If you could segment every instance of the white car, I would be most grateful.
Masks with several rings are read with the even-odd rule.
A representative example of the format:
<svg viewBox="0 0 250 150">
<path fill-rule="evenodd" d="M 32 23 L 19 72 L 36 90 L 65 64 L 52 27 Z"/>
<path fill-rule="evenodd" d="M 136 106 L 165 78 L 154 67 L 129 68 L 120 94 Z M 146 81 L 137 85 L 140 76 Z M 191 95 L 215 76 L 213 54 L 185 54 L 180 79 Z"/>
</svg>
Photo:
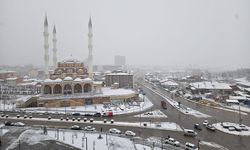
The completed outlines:
<svg viewBox="0 0 250 150">
<path fill-rule="evenodd" d="M 24 127 L 25 125 L 25 124 L 21 122 L 17 122 L 12 124 L 14 125 L 12 126 Z"/>
<path fill-rule="evenodd" d="M 206 126 L 209 124 L 208 120 L 204 120 L 203 125 Z"/>
<path fill-rule="evenodd" d="M 164 141 L 164 142 L 171 145 L 178 147 L 180 146 L 180 142 L 175 140 L 174 138 L 169 138 Z"/>
<path fill-rule="evenodd" d="M 115 128 L 111 128 L 110 130 L 109 128 L 109 133 L 117 134 L 121 134 L 121 131 Z"/>
<path fill-rule="evenodd" d="M 185 150 L 198 150 L 198 149 L 194 144 L 190 143 L 186 142 L 188 143 L 185 143 Z"/>
<path fill-rule="evenodd" d="M 95 131 L 97 130 L 93 127 L 91 126 L 87 126 L 83 129 L 86 131 Z"/>
<path fill-rule="evenodd" d="M 125 133 L 125 135 L 130 136 L 136 136 L 136 133 L 135 133 L 131 131 L 127 130 Z"/>
<path fill-rule="evenodd" d="M 184 129 L 184 135 L 187 136 L 195 137 L 197 134 L 198 133 L 193 130 L 188 129 Z"/>
</svg>

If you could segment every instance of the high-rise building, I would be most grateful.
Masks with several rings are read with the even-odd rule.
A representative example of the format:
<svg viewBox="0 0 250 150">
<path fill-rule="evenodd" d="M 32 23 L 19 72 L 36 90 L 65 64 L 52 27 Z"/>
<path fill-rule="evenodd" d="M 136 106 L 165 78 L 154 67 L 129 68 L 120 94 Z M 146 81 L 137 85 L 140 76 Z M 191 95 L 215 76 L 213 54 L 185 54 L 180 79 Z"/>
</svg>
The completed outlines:
<svg viewBox="0 0 250 150">
<path fill-rule="evenodd" d="M 125 56 L 121 56 L 117 55 L 114 57 L 114 61 L 116 62 L 114 62 L 116 66 L 125 66 L 126 64 L 126 57 Z"/>
</svg>

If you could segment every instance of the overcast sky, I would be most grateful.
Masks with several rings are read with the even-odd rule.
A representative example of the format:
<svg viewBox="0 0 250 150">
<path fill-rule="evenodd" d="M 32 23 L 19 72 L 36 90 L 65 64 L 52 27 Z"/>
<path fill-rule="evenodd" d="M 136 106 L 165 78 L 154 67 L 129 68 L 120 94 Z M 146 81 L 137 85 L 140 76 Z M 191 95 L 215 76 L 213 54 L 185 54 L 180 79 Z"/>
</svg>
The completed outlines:
<svg viewBox="0 0 250 150">
<path fill-rule="evenodd" d="M 45 13 L 47 13 L 50 33 L 49 39 L 50 43 L 50 64 L 52 64 L 52 34 L 53 24 L 56 24 L 57 34 L 58 59 L 61 60 L 71 55 L 83 60 L 87 57 L 88 51 L 87 43 L 88 21 L 90 15 L 92 16 L 93 28 L 93 50 L 94 64 L 114 64 L 114 55 L 122 55 L 126 56 L 127 64 L 134 65 L 188 66 L 193 66 L 213 68 L 237 68 L 250 66 L 250 0 L 0 0 L 0 65 L 6 65 L 27 64 L 40 65 L 44 64 L 43 58 L 44 54 L 43 44 L 44 40 L 43 35 L 43 29 Z"/>
</svg>

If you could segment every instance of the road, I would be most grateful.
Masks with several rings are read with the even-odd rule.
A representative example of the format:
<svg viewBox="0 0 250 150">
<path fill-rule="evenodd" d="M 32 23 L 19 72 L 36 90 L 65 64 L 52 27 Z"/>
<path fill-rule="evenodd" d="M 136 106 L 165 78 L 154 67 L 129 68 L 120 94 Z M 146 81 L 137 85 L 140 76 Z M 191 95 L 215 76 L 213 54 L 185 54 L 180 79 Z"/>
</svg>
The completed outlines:
<svg viewBox="0 0 250 150">
<path fill-rule="evenodd" d="M 201 132 L 197 131 L 198 135 L 195 139 L 191 139 L 190 142 L 197 143 L 198 139 L 206 141 L 211 141 L 219 144 L 229 149 L 236 150 L 234 149 L 241 150 L 246 150 L 250 148 L 250 137 L 248 136 L 237 136 L 228 134 L 218 131 L 215 132 L 209 131 L 204 128 Z M 191 108 L 212 116 L 212 117 L 206 119 L 213 123 L 214 121 L 219 122 L 224 121 L 237 122 L 239 121 L 238 117 L 239 115 L 238 113 L 221 110 L 209 107 L 194 103 L 188 101 L 184 99 L 179 97 L 175 97 L 175 100 L 180 102 L 185 105 Z M 185 128 L 188 128 L 193 129 L 193 125 L 196 123 L 202 124 L 205 118 L 198 118 L 191 115 L 187 115 L 182 113 L 175 108 L 173 107 L 169 104 L 169 106 L 167 110 L 162 110 L 162 112 L 168 116 L 168 121 L 177 123 Z M 149 88 L 148 89 L 149 83 L 147 87 L 146 87 L 142 85 L 141 86 L 146 94 L 147 97 L 151 100 L 154 105 L 154 109 L 160 109 L 161 107 L 161 101 L 165 99 L 151 91 L 153 90 Z M 243 120 L 245 124 L 249 126 L 250 124 L 250 119 L 249 114 L 247 115 L 242 115 Z M 170 93 L 166 92 L 159 88 L 155 89 L 160 92 L 169 97 L 170 97 Z M 187 140 L 186 138 L 183 139 Z M 151 84 L 150 87 L 152 86 Z"/>
</svg>

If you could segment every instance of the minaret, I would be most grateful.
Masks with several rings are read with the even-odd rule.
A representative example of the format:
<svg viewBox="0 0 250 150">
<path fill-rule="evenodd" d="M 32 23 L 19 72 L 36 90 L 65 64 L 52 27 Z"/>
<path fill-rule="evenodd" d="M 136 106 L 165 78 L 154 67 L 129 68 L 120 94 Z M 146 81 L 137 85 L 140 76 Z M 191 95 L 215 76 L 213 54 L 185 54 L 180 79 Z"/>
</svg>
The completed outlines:
<svg viewBox="0 0 250 150">
<path fill-rule="evenodd" d="M 48 26 L 47 15 L 45 16 L 44 27 L 44 33 L 43 31 L 44 37 L 44 51 L 45 49 L 44 57 L 45 67 L 44 65 L 45 78 L 48 78 L 49 76 L 49 71 L 48 73 L 49 67 L 49 55 L 48 51 L 49 49 L 48 36 L 49 38 Z"/>
<path fill-rule="evenodd" d="M 55 69 L 57 65 L 57 52 L 56 41 L 57 43 L 56 34 L 56 28 L 54 24 L 53 33 L 53 68 Z"/>
<path fill-rule="evenodd" d="M 89 19 L 88 27 L 89 31 L 88 36 L 88 47 L 89 51 L 88 60 L 88 68 L 89 78 L 93 79 L 93 61 L 92 48 L 93 50 L 92 41 L 92 36 L 93 38 L 92 29 L 92 25 L 91 16 Z"/>
</svg>

